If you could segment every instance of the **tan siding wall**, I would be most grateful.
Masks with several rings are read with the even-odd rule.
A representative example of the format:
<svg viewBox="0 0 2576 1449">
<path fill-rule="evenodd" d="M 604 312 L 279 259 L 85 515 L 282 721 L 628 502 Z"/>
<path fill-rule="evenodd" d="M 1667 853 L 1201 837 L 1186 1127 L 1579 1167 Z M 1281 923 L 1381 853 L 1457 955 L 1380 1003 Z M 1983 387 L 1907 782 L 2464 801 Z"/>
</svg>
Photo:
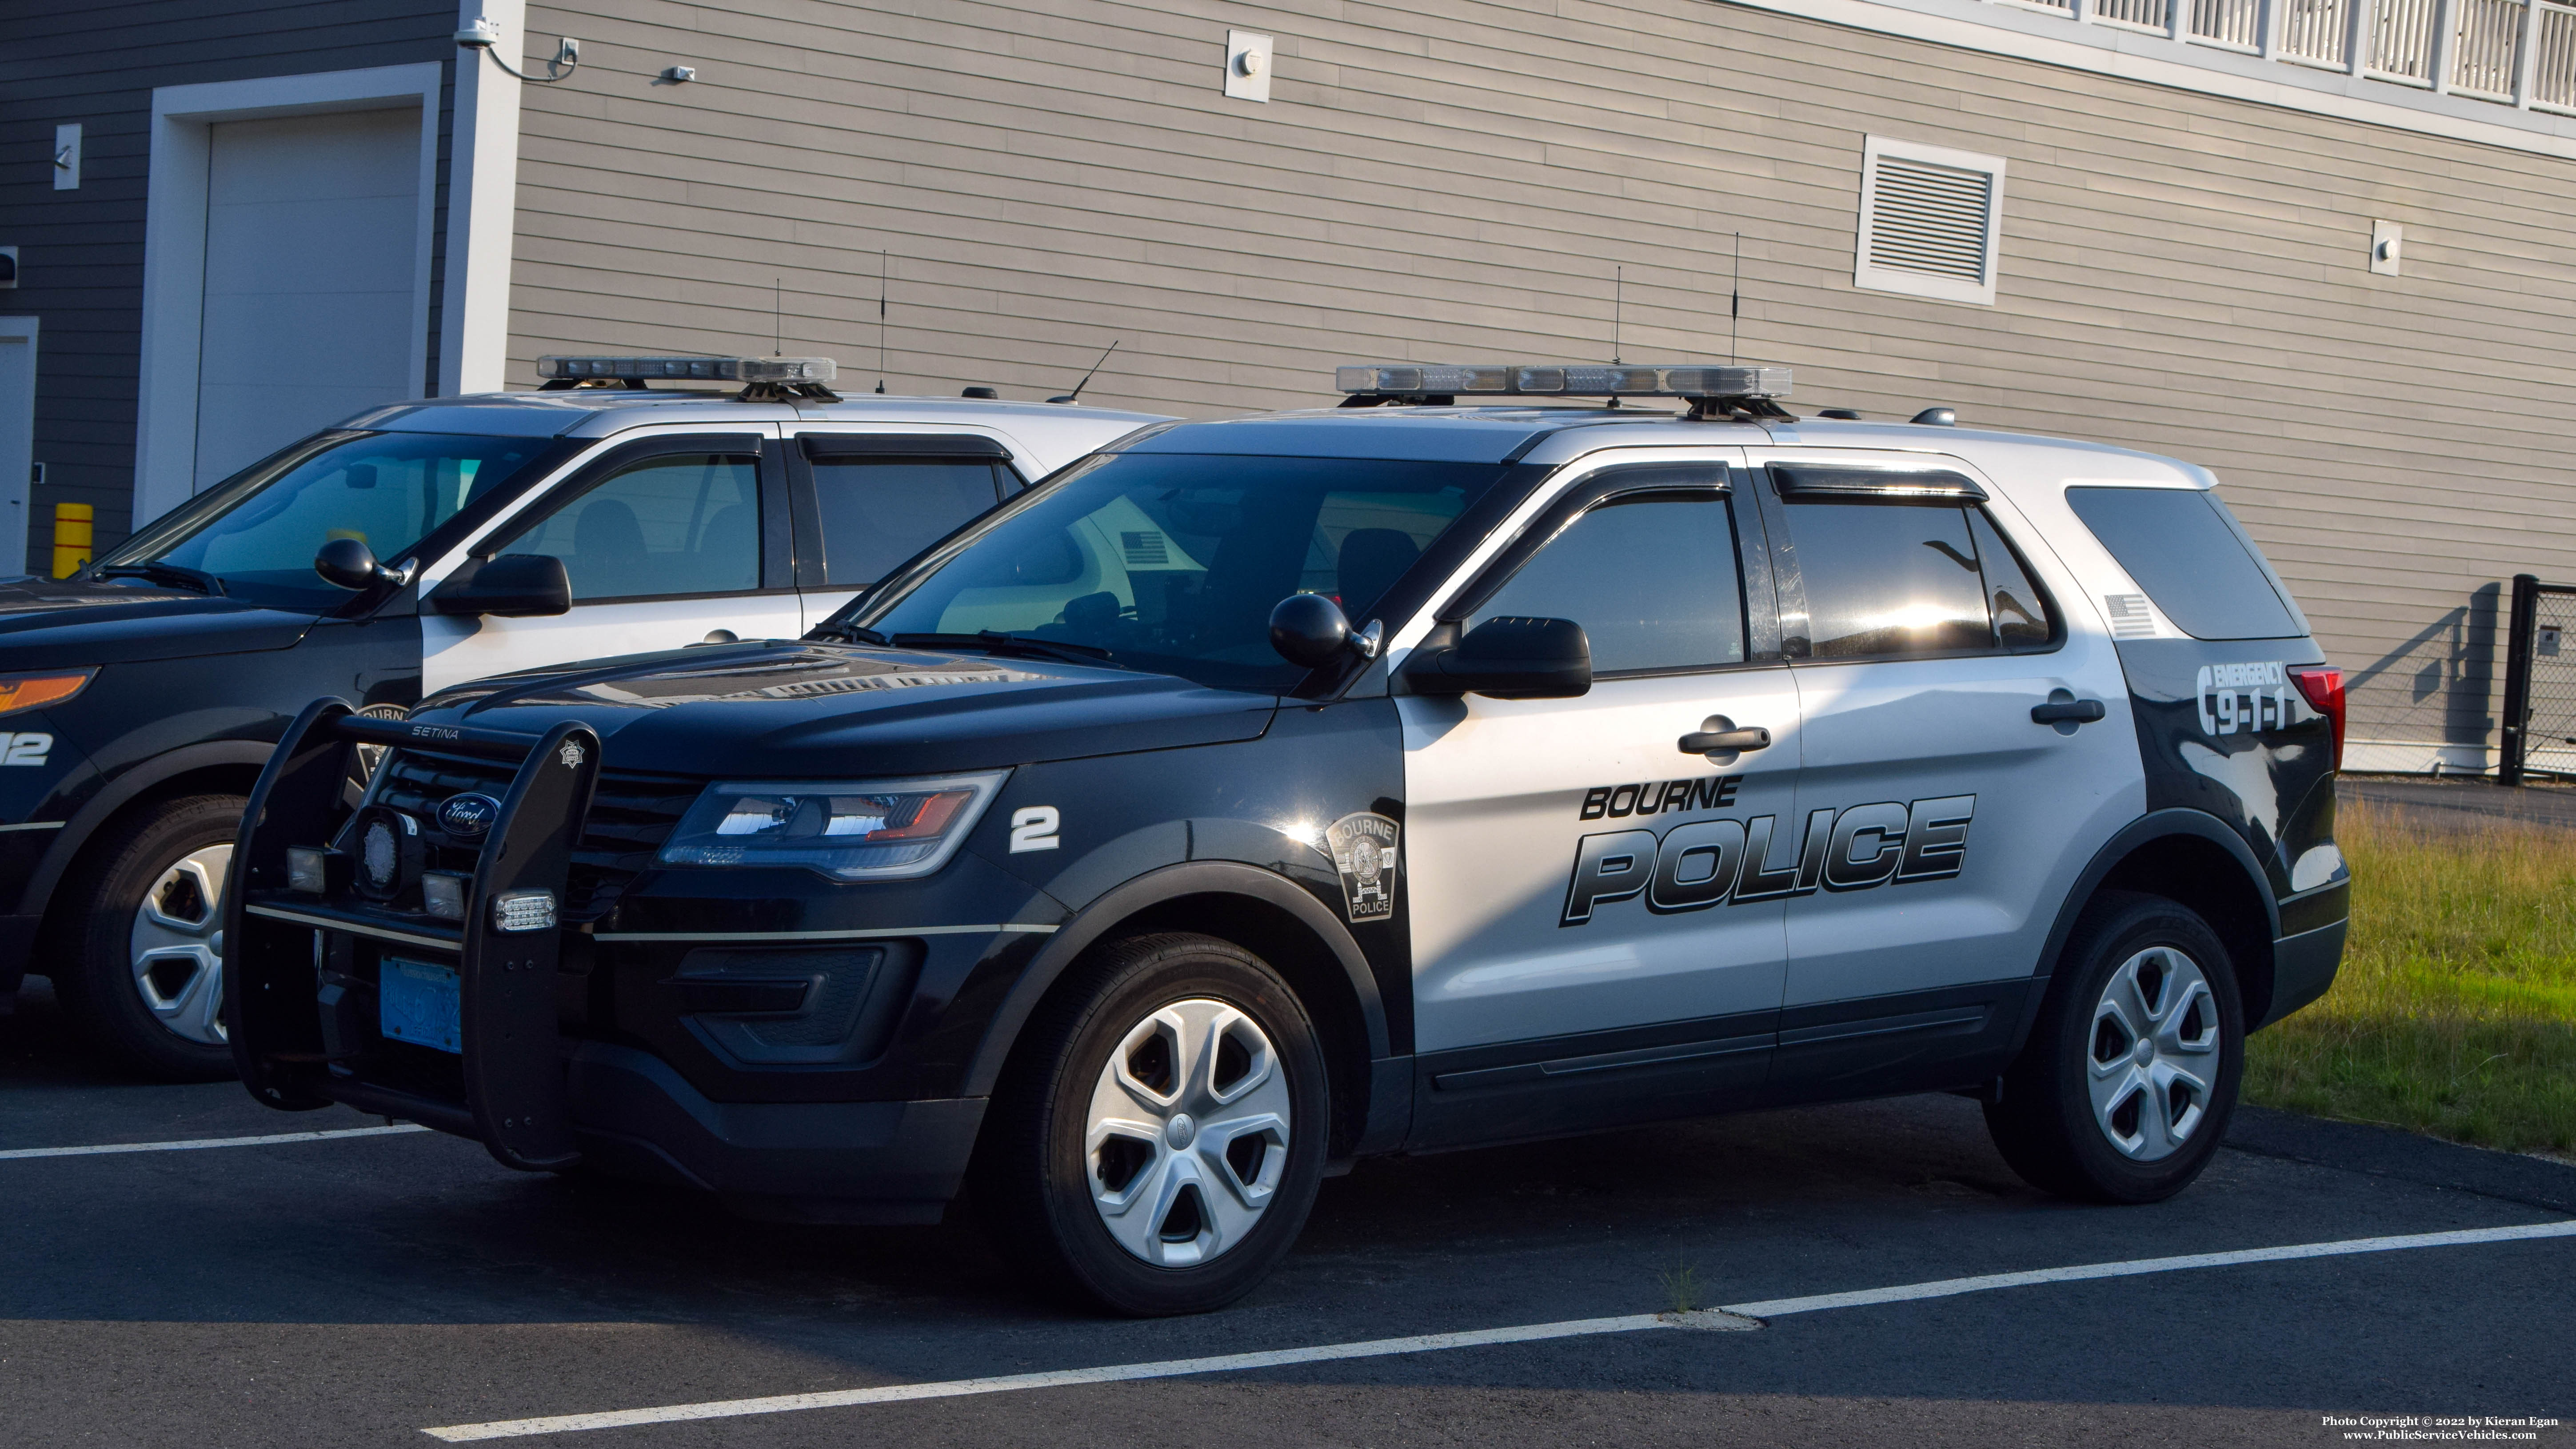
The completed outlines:
<svg viewBox="0 0 2576 1449">
<path fill-rule="evenodd" d="M 521 176 L 513 378 L 545 350 L 767 348 L 772 278 L 785 285 L 787 349 L 835 354 L 858 389 L 875 381 L 877 251 L 890 271 L 887 386 L 934 393 L 989 382 L 1018 397 L 1059 392 L 1112 336 L 1124 343 L 1089 395 L 1101 402 L 1197 414 L 1322 402 L 1330 364 L 1353 358 L 1607 357 L 1614 266 L 1626 268 L 1626 356 L 1723 357 L 1733 233 L 1742 232 L 1745 357 L 1796 366 L 1800 402 L 1899 414 L 1946 402 L 1974 422 L 2141 446 L 2206 463 L 2299 594 L 2333 657 L 2356 673 L 2355 739 L 2415 742 L 2412 764 L 2490 740 L 2498 581 L 2520 570 L 2576 581 L 2576 519 L 2561 469 L 2576 431 L 2572 163 L 2130 83 L 1693 0 L 1139 5 L 1096 0 L 774 0 L 757 8 L 654 0 L 531 6 L 532 50 L 558 30 L 583 39 L 583 71 L 563 86 L 529 88 Z M 2008 157 L 2000 302 L 1985 308 L 1858 291 L 1850 285 L 1862 136 L 1873 133 Z M 1278 37 L 1271 104 L 1220 96 L 1222 41 L 1230 25 Z M 2366 272 L 2372 219 L 2407 226 L 2403 278 Z M 695 85 L 648 85 L 669 63 L 699 66 Z"/>
</svg>

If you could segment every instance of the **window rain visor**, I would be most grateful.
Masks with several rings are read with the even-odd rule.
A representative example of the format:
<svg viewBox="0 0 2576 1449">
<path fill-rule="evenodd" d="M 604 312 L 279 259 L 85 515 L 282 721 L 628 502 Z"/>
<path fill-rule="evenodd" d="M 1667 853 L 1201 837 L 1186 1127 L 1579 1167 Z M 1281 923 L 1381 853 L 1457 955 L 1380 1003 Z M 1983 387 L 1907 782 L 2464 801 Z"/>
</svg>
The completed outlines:
<svg viewBox="0 0 2576 1449">
<path fill-rule="evenodd" d="M 352 596 L 315 575 L 313 557 L 325 542 L 345 537 L 363 541 L 380 560 L 392 561 L 465 507 L 503 487 L 560 446 L 553 439 L 434 433 L 333 431 L 316 435 L 237 474 L 152 524 L 97 561 L 99 571 L 156 563 L 214 577 L 229 596 L 260 605 L 329 610 Z"/>
<path fill-rule="evenodd" d="M 1280 693 L 1293 689 L 1308 671 L 1281 659 L 1268 642 L 1268 615 L 1280 600 L 1299 591 L 1331 596 L 1357 627 L 1432 542 L 1504 472 L 1494 464 L 1298 457 L 1132 453 L 1095 456 L 1017 498 L 835 619 L 886 635 L 1016 633 L 1104 651 L 1114 665 L 1181 677 L 1214 688 Z"/>
<path fill-rule="evenodd" d="M 1008 771 L 933 778 L 837 782 L 722 782 L 709 786 L 683 818 L 657 856 L 661 864 L 678 866 L 803 868 L 840 880 L 900 879 L 931 875 L 945 864 L 986 809 Z"/>
</svg>

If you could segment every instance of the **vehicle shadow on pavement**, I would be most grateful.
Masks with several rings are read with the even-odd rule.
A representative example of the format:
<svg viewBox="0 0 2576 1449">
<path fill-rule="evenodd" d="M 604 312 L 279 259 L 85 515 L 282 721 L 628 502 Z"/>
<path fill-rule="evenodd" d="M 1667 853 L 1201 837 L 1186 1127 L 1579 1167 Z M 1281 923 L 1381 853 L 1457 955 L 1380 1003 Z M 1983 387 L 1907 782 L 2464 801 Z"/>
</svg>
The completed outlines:
<svg viewBox="0 0 2576 1449">
<path fill-rule="evenodd" d="M 469 1142 L 423 1133 L 299 1145 L 0 1163 L 18 1231 L 0 1247 L 0 1342 L 36 1332 L 65 1351 L 135 1333 L 210 1343 L 249 1331 L 291 1353 L 367 1343 L 377 1359 L 425 1356 L 387 1381 L 416 1423 L 1176 1357 L 1664 1310 L 2089 1262 L 2535 1220 L 2576 1170 L 2257 1112 L 2197 1186 L 2163 1205 L 2113 1209 L 2060 1203 L 2020 1184 L 1988 1144 L 1974 1102 L 1922 1097 L 1680 1122 L 1499 1148 L 1369 1162 L 1326 1184 L 1297 1251 L 1252 1298 L 1218 1316 L 1134 1323 L 1035 1299 L 960 1211 L 936 1228 L 844 1228 L 747 1222 L 697 1194 L 600 1178 L 510 1173 Z M 1798 1319 L 1718 1348 L 1685 1333 L 1305 1369 L 1306 1379 L 1357 1386 L 1435 1380 L 1480 1392 L 1608 1388 L 1642 1363 L 1686 1366 L 1620 1392 L 2044 1396 L 2121 1401 L 2132 1389 L 2092 1382 L 2046 1306 L 2095 1289 L 1997 1295 Z M 252 1135 L 368 1121 L 351 1113 L 267 1113 L 231 1083 L 140 1087 L 90 1069 L 39 992 L 0 1028 L 0 1124 L 25 1141 L 158 1140 L 118 1112 L 138 1104 Z M 2452 1308 L 2506 1322 L 2528 1295 L 2489 1259 L 2413 1254 L 2262 1271 L 2315 1296 L 2191 1287 L 2239 1327 L 2209 1342 L 2239 1342 L 2290 1312 L 2327 1322 L 2433 1313 L 2447 1292 L 2401 1286 L 2429 1279 L 2503 1295 L 2485 1306 L 2451 1293 Z M 2195 1387 L 2162 1380 L 2180 1403 L 2285 1406 L 2316 1396 L 2251 1370 Z M 2020 1342 L 2025 1369 L 1954 1377 L 1992 1335 Z M 444 1387 L 466 1366 L 500 1392 L 469 1412 Z M 188 1271 L 168 1272 L 167 1243 L 137 1223 L 186 1224 Z M 2446 1363 L 2478 1345 L 2425 1319 Z M 1235 1389 L 1152 1390 L 1252 1407 Z M 1829 1350 L 1838 1379 L 1799 1357 Z M 1902 1354 L 1883 1334 L 1904 1323 Z"/>
</svg>

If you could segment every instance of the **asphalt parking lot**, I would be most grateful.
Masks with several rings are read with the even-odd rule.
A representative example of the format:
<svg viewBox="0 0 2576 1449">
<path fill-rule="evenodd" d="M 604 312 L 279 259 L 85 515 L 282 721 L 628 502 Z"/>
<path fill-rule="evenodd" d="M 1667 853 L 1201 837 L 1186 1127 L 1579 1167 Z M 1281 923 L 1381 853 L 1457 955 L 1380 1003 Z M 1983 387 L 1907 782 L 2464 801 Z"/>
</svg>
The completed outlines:
<svg viewBox="0 0 2576 1449">
<path fill-rule="evenodd" d="M 474 1144 L 419 1132 L 209 1149 L 0 1159 L 0 1439 L 14 1445 L 386 1445 L 434 1443 L 429 1428 L 1176 1360 L 1652 1313 L 1674 1306 L 1749 1304 L 1979 1275 L 2332 1241 L 2556 1223 L 2576 1218 L 2576 1167 L 2253 1113 L 2201 1184 L 2172 1203 L 2140 1209 L 2069 1208 L 2023 1189 L 1988 1149 L 1972 1103 L 1936 1098 L 1724 1119 L 1563 1142 L 1375 1164 L 1329 1184 L 1300 1252 L 1243 1307 L 1207 1318 L 1141 1323 L 1084 1318 L 1025 1300 L 970 1230 L 811 1230 L 742 1223 L 683 1195 L 504 1171 Z M 1638 1329 L 1238 1370 L 563 1431 L 520 1441 L 574 1445 L 1159 1444 L 2260 1443 L 2344 1442 L 2331 1415 L 2576 1416 L 2576 1237 L 2555 1236 L 2259 1262 L 1775 1313 L 1753 1332 Z M 229 1085 L 136 1087 L 84 1069 L 40 988 L 0 1028 L 0 1151 L 377 1127 L 354 1113 L 272 1114 Z"/>
</svg>

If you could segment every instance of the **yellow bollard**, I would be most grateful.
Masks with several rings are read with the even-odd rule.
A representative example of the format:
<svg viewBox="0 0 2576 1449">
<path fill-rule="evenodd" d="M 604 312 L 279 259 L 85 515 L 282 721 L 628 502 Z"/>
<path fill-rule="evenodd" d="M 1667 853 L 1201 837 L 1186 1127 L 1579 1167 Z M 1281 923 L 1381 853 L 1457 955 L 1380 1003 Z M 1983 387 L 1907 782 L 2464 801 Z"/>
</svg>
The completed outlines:
<svg viewBox="0 0 2576 1449">
<path fill-rule="evenodd" d="M 90 505 L 75 503 L 59 503 L 54 508 L 53 578 L 66 578 L 92 561 L 94 508 Z"/>
</svg>

